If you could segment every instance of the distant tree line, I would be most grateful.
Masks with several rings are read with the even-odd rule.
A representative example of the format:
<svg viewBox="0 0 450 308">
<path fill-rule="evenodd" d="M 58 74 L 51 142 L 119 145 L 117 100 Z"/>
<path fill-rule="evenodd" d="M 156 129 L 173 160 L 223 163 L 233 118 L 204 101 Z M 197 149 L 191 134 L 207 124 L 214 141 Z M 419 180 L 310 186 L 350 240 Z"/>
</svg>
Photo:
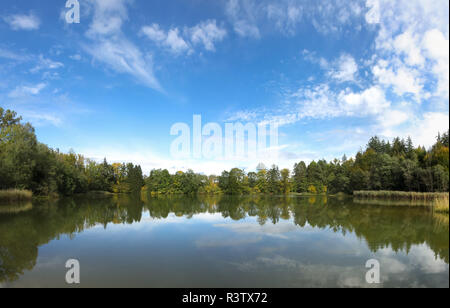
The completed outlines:
<svg viewBox="0 0 450 308">
<path fill-rule="evenodd" d="M 255 172 L 246 172 L 241 169 L 235 168 L 229 171 L 225 171 L 219 176 L 208 176 L 196 174 L 191 171 L 185 174 L 181 172 L 171 176 L 167 170 L 154 170 L 146 180 L 147 189 L 152 192 L 164 194 L 179 193 L 221 193 L 238 195 L 242 194 L 257 193 L 276 194 L 299 193 L 319 194 L 326 193 L 345 193 L 349 194 L 361 190 L 376 190 L 431 192 L 449 192 L 449 132 L 438 136 L 435 144 L 428 150 L 423 147 L 414 147 L 411 138 L 404 139 L 396 138 L 391 143 L 376 137 L 371 138 L 365 149 L 358 152 L 355 158 L 347 159 L 346 155 L 341 159 L 336 159 L 330 162 L 323 160 L 313 161 L 307 165 L 304 161 L 295 164 L 292 171 L 274 166 L 268 169 L 261 164 Z"/>
<path fill-rule="evenodd" d="M 72 152 L 65 154 L 53 149 L 37 141 L 34 129 L 29 123 L 23 124 L 21 118 L 14 112 L 0 107 L 0 189 L 8 189 L 13 188 L 30 190 L 37 195 L 50 195 L 55 193 L 63 195 L 69 195 L 94 191 L 123 192 L 140 191 L 144 183 L 141 167 L 130 164 L 108 164 L 106 160 L 99 163 Z"/>
<path fill-rule="evenodd" d="M 164 194 L 218 194 L 222 193 L 234 195 L 256 193 L 274 194 L 303 193 L 317 194 L 326 193 L 351 193 L 358 190 L 387 190 L 429 192 L 449 191 L 449 131 L 438 136 L 435 144 L 428 150 L 423 147 L 414 147 L 411 137 L 406 140 L 395 138 L 391 143 L 376 137 L 371 138 L 365 149 L 359 151 L 355 157 L 350 159 L 345 157 L 328 162 L 324 160 L 314 161 L 308 164 L 301 162 L 295 164 L 293 170 L 281 169 L 274 165 L 269 169 L 262 165 L 258 166 L 256 172 L 247 172 L 237 168 L 223 172 L 220 176 L 199 174 L 192 171 L 170 174 L 168 170 L 152 170 L 148 177 L 144 177 L 140 166 L 129 164 L 108 164 L 106 160 L 101 164 L 74 153 L 63 154 L 38 142 L 33 128 L 29 123 L 23 124 L 14 111 L 0 109 L 0 189 L 17 188 L 32 190 L 35 194 L 44 195 L 55 193 L 66 195 L 91 191 L 125 192 L 140 191 L 144 185 L 149 193 Z"/>
</svg>

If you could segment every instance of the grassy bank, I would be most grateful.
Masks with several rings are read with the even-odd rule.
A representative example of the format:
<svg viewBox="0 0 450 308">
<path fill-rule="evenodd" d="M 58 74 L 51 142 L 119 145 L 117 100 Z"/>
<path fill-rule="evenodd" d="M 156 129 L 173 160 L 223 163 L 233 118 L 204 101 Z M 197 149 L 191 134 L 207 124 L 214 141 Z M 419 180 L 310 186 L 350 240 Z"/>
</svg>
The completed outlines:
<svg viewBox="0 0 450 308">
<path fill-rule="evenodd" d="M 358 198 L 354 198 L 353 201 L 356 204 L 368 205 L 383 206 L 387 206 L 398 207 L 402 206 L 411 207 L 431 207 L 434 203 L 430 201 L 418 200 L 413 200 L 415 201 L 408 200 L 394 199 L 396 200 L 384 199 L 378 199 Z"/>
<path fill-rule="evenodd" d="M 391 191 L 355 191 L 353 195 L 358 199 L 378 199 L 391 200 L 414 201 L 418 201 L 433 202 L 437 199 L 448 198 L 450 193 L 425 193 L 413 192 Z"/>
<path fill-rule="evenodd" d="M 33 196 L 31 191 L 23 190 L 11 189 L 9 190 L 0 190 L 0 202 L 9 203 L 14 202 L 31 201 Z"/>
<path fill-rule="evenodd" d="M 447 195 L 440 198 L 435 199 L 434 204 L 434 210 L 438 213 L 442 213 L 449 214 L 449 196 Z"/>
<path fill-rule="evenodd" d="M 390 206 L 398 205 L 421 206 L 433 207 L 434 211 L 438 213 L 449 214 L 449 193 L 426 193 L 410 192 L 388 191 L 356 191 L 354 194 L 354 201 L 357 203 L 375 203 L 380 205 L 383 204 Z"/>
<path fill-rule="evenodd" d="M 15 214 L 25 212 L 33 209 L 33 206 L 31 202 L 24 202 L 26 203 L 21 202 L 20 203 L 4 204 L 0 204 L 0 214 Z"/>
</svg>

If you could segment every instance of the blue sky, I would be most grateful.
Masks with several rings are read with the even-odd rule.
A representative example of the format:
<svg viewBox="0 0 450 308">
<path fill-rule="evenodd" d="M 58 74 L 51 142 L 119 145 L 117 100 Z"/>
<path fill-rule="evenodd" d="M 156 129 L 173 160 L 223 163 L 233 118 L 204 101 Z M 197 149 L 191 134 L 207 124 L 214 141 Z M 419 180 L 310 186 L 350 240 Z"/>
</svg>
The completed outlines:
<svg viewBox="0 0 450 308">
<path fill-rule="evenodd" d="M 250 160 L 236 161 L 198 159 L 178 160 L 170 157 L 170 145 L 175 137 L 170 135 L 170 127 L 177 122 L 192 123 L 193 114 L 201 114 L 203 122 L 276 122 L 279 126 L 279 161 L 264 161 L 292 168 L 294 162 L 354 155 L 375 134 L 387 138 L 412 136 L 416 144 L 431 146 L 438 131 L 448 130 L 449 106 L 449 1 L 397 1 L 235 0 L 156 1 L 130 0 L 79 0 L 81 17 L 80 24 L 66 24 L 65 0 L 2 0 L 0 6 L 0 106 L 13 109 L 34 125 L 39 139 L 50 146 L 65 151 L 72 149 L 94 159 L 106 157 L 111 161 L 132 161 L 143 165 L 145 171 L 161 167 L 173 170 L 190 168 L 209 173 L 236 166 L 254 170 L 258 162 Z"/>
</svg>

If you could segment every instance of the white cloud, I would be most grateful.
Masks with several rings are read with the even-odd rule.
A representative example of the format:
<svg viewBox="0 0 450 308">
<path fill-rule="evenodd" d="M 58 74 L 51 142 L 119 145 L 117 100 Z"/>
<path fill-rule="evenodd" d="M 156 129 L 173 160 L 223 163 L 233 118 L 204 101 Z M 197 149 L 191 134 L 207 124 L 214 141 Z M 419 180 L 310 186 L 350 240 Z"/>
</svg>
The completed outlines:
<svg viewBox="0 0 450 308">
<path fill-rule="evenodd" d="M 94 13 L 93 19 L 86 34 L 87 37 L 92 40 L 92 44 L 84 44 L 83 49 L 87 52 L 97 61 L 104 64 L 109 68 L 117 72 L 131 75 L 140 83 L 156 90 L 163 91 L 160 85 L 154 74 L 152 56 L 144 53 L 134 44 L 126 38 L 121 29 L 124 21 L 128 19 L 127 5 L 131 0 L 91 0 L 92 9 Z"/>
<path fill-rule="evenodd" d="M 387 110 L 377 118 L 378 124 L 373 128 L 377 134 L 386 138 L 392 138 L 396 137 L 407 138 L 408 136 L 412 137 L 414 143 L 429 148 L 435 143 L 438 133 L 443 133 L 449 129 L 449 117 L 448 113 L 436 112 L 428 112 L 416 115 L 411 110 Z"/>
<path fill-rule="evenodd" d="M 16 14 L 18 15 L 12 15 L 4 18 L 5 22 L 7 22 L 13 30 L 17 31 L 18 30 L 35 30 L 39 29 L 40 25 L 40 21 L 38 17 L 37 17 L 33 14 L 26 15 L 20 14 Z"/>
<path fill-rule="evenodd" d="M 214 20 L 208 20 L 197 25 L 189 29 L 188 30 L 191 40 L 193 44 L 202 44 L 206 50 L 211 51 L 215 51 L 215 43 L 223 40 L 227 34 L 226 30 L 217 26 L 217 22 Z"/>
<path fill-rule="evenodd" d="M 402 54 L 402 53 L 406 55 L 406 64 L 413 66 L 417 65 L 419 66 L 423 66 L 425 61 L 418 46 L 418 37 L 410 31 L 406 31 L 395 38 L 393 43 L 394 47 L 397 51 L 397 53 Z"/>
<path fill-rule="evenodd" d="M 423 113 L 423 117 L 415 120 L 409 129 L 408 135 L 413 136 L 416 143 L 428 147 L 432 146 L 435 143 L 438 133 L 443 133 L 449 129 L 449 113 L 429 112 L 424 114 Z"/>
<path fill-rule="evenodd" d="M 214 20 L 209 20 L 200 23 L 191 28 L 187 27 L 184 28 L 184 35 L 181 34 L 178 28 L 170 28 L 167 32 L 160 28 L 159 24 L 154 24 L 142 27 L 140 33 L 161 47 L 168 49 L 172 54 L 179 55 L 185 53 L 189 55 L 193 53 L 195 45 L 202 45 L 208 51 L 215 51 L 215 43 L 223 40 L 227 34 L 226 30 L 217 26 L 217 22 Z"/>
<path fill-rule="evenodd" d="M 181 37 L 179 33 L 179 29 L 177 28 L 170 29 L 167 33 L 160 29 L 160 27 L 158 24 L 154 24 L 150 26 L 145 26 L 141 29 L 141 33 L 145 35 L 145 36 L 159 45 L 167 48 L 174 54 L 180 54 L 185 52 L 189 53 L 193 52 L 191 48 L 185 40 Z"/>
<path fill-rule="evenodd" d="M 256 25 L 252 24 L 247 21 L 243 20 L 239 20 L 234 23 L 234 30 L 239 36 L 244 37 L 249 37 L 258 38 L 260 37 L 260 33 L 258 28 Z"/>
<path fill-rule="evenodd" d="M 323 69 L 329 69 L 330 65 L 331 65 L 326 59 L 322 57 L 318 57 L 315 52 L 310 51 L 305 49 L 305 50 L 302 51 L 302 55 L 306 61 L 308 61 L 312 63 L 317 64 Z"/>
<path fill-rule="evenodd" d="M 355 81 L 356 75 L 358 71 L 358 66 L 355 60 L 352 56 L 347 54 L 343 54 L 337 61 L 335 65 L 336 65 L 336 68 L 329 72 L 329 76 L 341 82 L 350 81 Z"/>
<path fill-rule="evenodd" d="M 412 247 L 410 253 L 411 265 L 420 268 L 420 270 L 427 274 L 435 274 L 448 272 L 448 264 L 442 258 L 436 257 L 435 253 L 425 244 L 420 245 L 416 245 Z"/>
<path fill-rule="evenodd" d="M 60 62 L 54 61 L 53 61 L 50 59 L 45 58 L 43 55 L 40 55 L 38 61 L 37 59 L 38 64 L 33 68 L 29 72 L 36 73 L 42 70 L 53 70 L 64 67 L 64 64 Z"/>
<path fill-rule="evenodd" d="M 282 32 L 291 35 L 295 34 L 295 31 L 298 24 L 302 19 L 303 13 L 303 7 L 289 3 L 282 3 L 271 3 L 266 6 L 267 17 L 270 21 L 274 22 L 276 27 Z"/>
<path fill-rule="evenodd" d="M 167 38 L 167 34 L 162 30 L 161 30 L 159 25 L 158 24 L 154 24 L 150 26 L 144 26 L 141 30 L 142 33 L 146 35 L 149 39 L 154 41 L 157 42 L 164 42 Z"/>
<path fill-rule="evenodd" d="M 29 57 L 25 55 L 19 54 L 15 52 L 12 52 L 12 51 L 0 48 L 0 58 L 2 58 L 10 60 L 21 61 L 25 61 L 29 60 Z"/>
<path fill-rule="evenodd" d="M 93 20 L 89 27 L 87 35 L 91 37 L 97 36 L 116 35 L 121 33 L 121 29 L 124 21 L 128 19 L 127 3 L 128 5 L 132 0 L 89 0 L 89 10 L 94 12 Z"/>
<path fill-rule="evenodd" d="M 422 92 L 423 86 L 423 82 L 420 77 L 420 73 L 416 69 L 408 67 L 400 63 L 397 64 L 398 68 L 387 67 L 385 62 L 381 61 L 372 68 L 372 72 L 373 74 L 380 84 L 386 87 L 392 87 L 393 91 L 399 96 L 402 96 L 406 94 L 413 94 L 418 101 L 420 101 L 420 98 L 425 94 Z"/>
<path fill-rule="evenodd" d="M 32 122 L 34 126 L 42 126 L 48 124 L 58 127 L 63 123 L 63 120 L 59 117 L 55 115 L 46 113 L 30 112 L 24 112 L 23 117 Z"/>
<path fill-rule="evenodd" d="M 76 61 L 80 61 L 82 60 L 82 56 L 79 54 L 76 54 L 69 56 L 69 58 Z"/>
<path fill-rule="evenodd" d="M 410 119 L 412 115 L 408 112 L 401 110 L 394 110 L 388 109 L 382 114 L 378 117 L 379 122 L 382 123 L 383 126 L 387 128 L 395 127 L 400 125 L 406 122 Z M 385 132 L 383 135 L 392 137 L 396 137 Z"/>
<path fill-rule="evenodd" d="M 16 87 L 13 91 L 10 92 L 8 96 L 11 98 L 18 98 L 32 95 L 34 96 L 39 94 L 47 85 L 44 83 L 40 83 L 35 85 L 29 86 L 20 86 Z"/>
<path fill-rule="evenodd" d="M 436 94 L 443 97 L 448 99 L 449 91 L 449 44 L 448 33 L 446 38 L 442 32 L 437 29 L 433 29 L 426 32 L 424 36 L 422 44 L 425 51 L 431 61 L 433 62 L 432 67 L 432 71 L 436 77 L 438 84 Z"/>
<path fill-rule="evenodd" d="M 252 1 L 229 0 L 226 4 L 226 13 L 228 17 L 233 25 L 234 30 L 239 36 L 244 37 L 260 38 L 260 31 L 257 25 L 256 16 L 257 12 L 256 3 Z"/>
<path fill-rule="evenodd" d="M 448 100 L 449 90 L 448 82 L 449 68 L 448 54 L 449 36 L 449 2 L 445 0 L 427 1 L 418 0 L 414 1 L 401 0 L 397 1 L 381 0 L 368 0 L 367 5 L 379 9 L 378 34 L 376 40 L 376 50 L 377 64 L 373 67 L 373 71 L 379 82 L 388 88 L 392 87 L 395 94 L 401 96 L 408 93 L 413 94 L 416 100 L 421 102 L 432 97 L 443 100 Z M 384 65 L 379 65 L 381 61 L 385 61 Z"/>
<path fill-rule="evenodd" d="M 125 39 L 112 40 L 104 39 L 106 40 L 101 40 L 89 46 L 85 44 L 84 49 L 97 61 L 105 64 L 110 68 L 120 73 L 125 73 L 135 77 L 138 81 L 147 86 L 157 90 L 161 90 L 159 83 L 155 76 L 153 74 L 153 64 L 150 56 L 145 57 L 139 49 L 132 43 Z"/>
<path fill-rule="evenodd" d="M 215 227 L 219 227 L 228 229 L 237 233 L 242 233 L 244 234 L 249 233 L 268 236 L 285 239 L 287 239 L 289 233 L 297 230 L 296 226 L 289 222 L 280 222 L 276 224 L 269 223 L 262 226 L 254 223 L 250 223 L 242 222 L 244 223 L 230 224 L 216 224 Z M 312 228 L 305 228 L 305 231 L 312 231 Z"/>
<path fill-rule="evenodd" d="M 180 37 L 178 28 L 176 28 L 170 30 L 167 35 L 166 43 L 175 53 L 182 52 L 190 49 L 188 45 L 184 40 L 184 39 Z"/>
<path fill-rule="evenodd" d="M 369 9 L 365 16 L 366 21 L 370 24 L 378 24 L 380 21 L 380 5 L 378 0 L 367 0 L 366 5 L 367 9 L 368 7 Z"/>
<path fill-rule="evenodd" d="M 303 88 L 291 95 L 291 101 L 298 106 L 298 120 L 305 118 L 319 119 L 341 117 L 347 116 L 360 117 L 371 115 L 377 115 L 381 113 L 385 110 L 390 107 L 390 103 L 386 99 L 384 91 L 380 87 L 374 86 L 367 89 L 361 92 L 354 92 L 348 89 L 337 93 L 331 90 L 329 86 L 325 84 L 321 84 L 310 88 Z M 292 108 L 291 104 L 288 108 Z"/>
<path fill-rule="evenodd" d="M 333 33 L 335 34 L 343 30 L 345 26 L 353 25 L 357 28 L 361 28 L 361 16 L 363 12 L 363 5 L 361 1 L 336 1 L 332 2 L 314 1 L 279 0 L 280 1 L 260 0 L 229 0 L 226 4 L 226 14 L 236 33 L 241 36 L 246 37 L 260 38 L 262 29 L 266 29 L 271 32 L 274 29 L 283 34 L 289 36 L 294 35 L 303 24 L 311 24 L 319 33 L 326 34 Z"/>
<path fill-rule="evenodd" d="M 368 115 L 375 115 L 379 114 L 385 110 L 390 107 L 390 103 L 386 99 L 384 91 L 380 88 L 376 86 L 369 88 L 360 93 L 351 92 L 340 95 L 340 109 L 347 115 L 363 116 Z"/>
</svg>

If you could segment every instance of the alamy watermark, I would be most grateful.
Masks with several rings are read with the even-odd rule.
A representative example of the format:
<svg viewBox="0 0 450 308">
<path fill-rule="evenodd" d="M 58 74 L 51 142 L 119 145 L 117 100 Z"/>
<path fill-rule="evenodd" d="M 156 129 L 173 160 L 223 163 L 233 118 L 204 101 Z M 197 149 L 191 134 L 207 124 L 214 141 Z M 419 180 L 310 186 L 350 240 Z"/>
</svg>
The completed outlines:
<svg viewBox="0 0 450 308">
<path fill-rule="evenodd" d="M 78 0 L 67 0 L 65 7 L 70 10 L 68 10 L 65 15 L 65 19 L 68 24 L 72 24 L 74 23 L 79 24 L 80 22 L 80 5 Z"/>
<path fill-rule="evenodd" d="M 378 260 L 374 259 L 371 259 L 366 262 L 366 268 L 370 270 L 366 273 L 366 282 L 369 284 L 379 284 L 381 283 L 380 276 L 380 264 Z"/>
<path fill-rule="evenodd" d="M 274 162 L 278 159 L 278 124 L 274 122 L 246 123 L 237 122 L 231 123 L 225 123 L 223 127 L 218 123 L 208 123 L 202 126 L 202 119 L 201 115 L 194 115 L 192 126 L 186 123 L 177 123 L 172 126 L 170 130 L 170 136 L 177 136 L 175 140 L 171 143 L 170 150 L 172 158 L 179 159 L 239 160 L 268 159 Z"/>
<path fill-rule="evenodd" d="M 80 264 L 78 260 L 74 259 L 70 259 L 66 262 L 65 267 L 70 270 L 68 270 L 66 274 L 65 279 L 67 284 L 80 284 Z"/>
</svg>

